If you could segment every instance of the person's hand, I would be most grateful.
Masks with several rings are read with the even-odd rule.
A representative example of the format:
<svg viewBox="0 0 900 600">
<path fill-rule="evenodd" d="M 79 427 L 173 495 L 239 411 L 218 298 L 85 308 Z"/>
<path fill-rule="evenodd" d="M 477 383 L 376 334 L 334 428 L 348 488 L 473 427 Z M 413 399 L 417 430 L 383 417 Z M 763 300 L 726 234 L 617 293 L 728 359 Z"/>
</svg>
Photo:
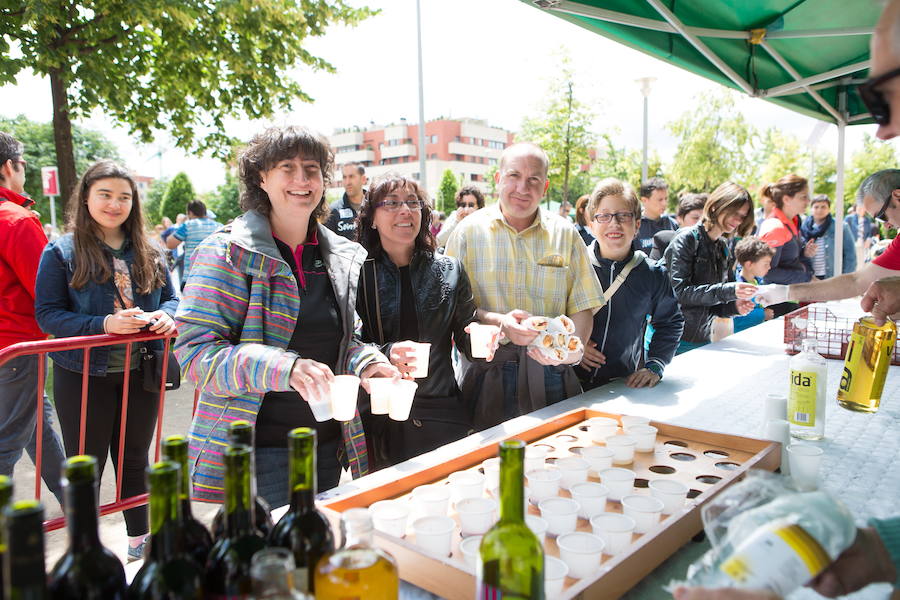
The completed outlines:
<svg viewBox="0 0 900 600">
<path fill-rule="evenodd" d="M 144 327 L 148 325 L 148 319 L 144 318 L 137 318 L 136 315 L 143 315 L 143 310 L 137 307 L 121 310 L 107 317 L 104 324 L 105 332 L 109 334 L 120 334 L 120 335 L 137 333 Z"/>
<path fill-rule="evenodd" d="M 335 377 L 329 366 L 310 359 L 297 359 L 294 363 L 290 376 L 290 385 L 296 391 L 308 402 L 317 402 L 330 398 L 330 385 Z"/>
<path fill-rule="evenodd" d="M 833 598 L 854 592 L 872 583 L 895 581 L 897 574 L 891 558 L 875 528 L 859 528 L 854 543 L 847 549 L 828 567 L 807 585 L 823 596 Z"/>
<path fill-rule="evenodd" d="M 484 327 L 490 327 L 492 330 L 491 338 L 489 344 L 488 356 L 484 359 L 487 363 L 492 361 L 501 341 L 504 336 L 499 326 L 486 324 L 479 324 Z M 471 334 L 470 327 L 468 324 L 464 329 L 466 333 Z"/>
<path fill-rule="evenodd" d="M 584 346 L 584 354 L 581 360 L 581 365 L 590 368 L 598 368 L 606 363 L 606 357 L 597 348 L 597 343 L 593 340 L 589 339 Z"/>
<path fill-rule="evenodd" d="M 770 320 L 774 318 L 774 310 L 770 308 L 765 308 L 764 311 L 764 320 Z"/>
<path fill-rule="evenodd" d="M 756 288 L 755 300 L 764 307 L 776 304 L 780 304 L 788 301 L 789 290 L 789 286 L 778 284 L 761 285 Z"/>
<path fill-rule="evenodd" d="M 531 316 L 527 311 L 516 309 L 502 316 L 500 322 L 501 332 L 514 344 L 524 346 L 532 342 L 537 337 L 538 332 L 532 330 L 522 324 L 522 321 Z M 541 364 L 551 364 L 542 362 Z"/>
<path fill-rule="evenodd" d="M 150 313 L 145 313 L 145 317 L 150 317 L 150 325 L 149 330 L 152 332 L 162 334 L 168 334 L 175 331 L 175 322 L 164 310 L 158 310 Z"/>
<path fill-rule="evenodd" d="M 390 363 L 376 362 L 368 365 L 363 370 L 361 374 L 361 385 L 367 392 L 371 392 L 369 385 L 369 380 L 376 377 L 400 379 L 401 375 L 400 371 Z"/>
<path fill-rule="evenodd" d="M 417 364 L 416 347 L 418 343 L 408 340 L 392 343 L 389 359 L 392 365 L 397 368 L 404 378 L 409 379 L 413 379 L 410 373 L 416 370 Z"/>
<path fill-rule="evenodd" d="M 746 315 L 754 309 L 755 303 L 751 300 L 746 300 L 740 299 L 736 301 L 736 306 L 738 313 L 742 316 Z"/>
<path fill-rule="evenodd" d="M 533 347 L 528 350 L 527 355 L 541 365 L 550 366 L 556 366 L 561 364 L 564 362 L 550 357 L 534 346 Z"/>
<path fill-rule="evenodd" d="M 900 276 L 891 276 L 879 280 L 871 284 L 864 294 L 860 304 L 863 310 L 871 313 L 876 325 L 881 326 L 885 323 L 886 317 L 900 312 Z"/>
<path fill-rule="evenodd" d="M 652 371 L 646 368 L 641 368 L 628 376 L 625 381 L 626 386 L 633 388 L 649 387 L 653 387 L 660 381 L 660 377 Z"/>
<path fill-rule="evenodd" d="M 724 588 L 712 589 L 696 587 L 692 588 L 683 586 L 675 589 L 672 597 L 676 600 L 780 600 L 780 597 L 767 591 L 759 590 L 750 590 L 734 588 Z"/>
<path fill-rule="evenodd" d="M 460 221 L 475 211 L 475 207 L 461 207 L 457 209 L 457 220 Z"/>
<path fill-rule="evenodd" d="M 818 248 L 818 244 L 814 241 L 810 240 L 810 241 L 806 243 L 805 247 L 803 252 L 805 257 L 810 258 L 814 257 L 816 253 Z"/>
<path fill-rule="evenodd" d="M 743 282 L 737 282 L 736 284 L 735 291 L 737 299 L 749 299 L 753 297 L 757 292 L 759 288 L 755 285 L 749 283 Z"/>
</svg>

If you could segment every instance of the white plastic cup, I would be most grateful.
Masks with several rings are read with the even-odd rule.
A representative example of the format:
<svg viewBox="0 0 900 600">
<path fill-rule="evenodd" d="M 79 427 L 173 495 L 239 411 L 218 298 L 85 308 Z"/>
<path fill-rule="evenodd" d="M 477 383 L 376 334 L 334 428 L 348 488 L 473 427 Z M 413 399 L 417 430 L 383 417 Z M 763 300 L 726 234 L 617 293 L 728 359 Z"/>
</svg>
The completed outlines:
<svg viewBox="0 0 900 600">
<path fill-rule="evenodd" d="M 490 490 L 499 489 L 499 460 L 498 456 L 493 458 L 489 458 L 482 462 L 482 466 L 485 477 L 485 487 Z"/>
<path fill-rule="evenodd" d="M 568 565 L 562 560 L 552 556 L 545 555 L 544 560 L 544 571 L 545 593 L 546 599 L 554 598 L 562 592 L 565 580 L 569 573 Z"/>
<path fill-rule="evenodd" d="M 358 392 L 360 383 L 360 378 L 353 375 L 336 375 L 330 385 L 330 392 L 333 415 L 334 419 L 340 421 L 347 421 L 352 420 L 356 413 Z"/>
<path fill-rule="evenodd" d="M 525 476 L 530 490 L 530 498 L 535 503 L 539 503 L 543 500 L 557 496 L 561 479 L 561 473 L 555 470 L 541 469 L 537 469 L 532 471 L 526 472 Z"/>
<path fill-rule="evenodd" d="M 670 479 L 655 479 L 650 481 L 648 485 L 652 497 L 657 498 L 663 502 L 663 514 L 671 514 L 676 513 L 683 509 L 689 488 L 679 481 Z"/>
<path fill-rule="evenodd" d="M 450 474 L 448 478 L 449 486 L 451 493 L 451 502 L 455 504 L 466 498 L 481 498 L 484 492 L 485 476 L 477 471 L 459 471 Z"/>
<path fill-rule="evenodd" d="M 627 435 L 635 439 L 635 452 L 654 452 L 656 441 L 658 431 L 656 427 L 648 425 L 635 425 L 630 427 L 626 431 Z"/>
<path fill-rule="evenodd" d="M 620 435 L 607 438 L 606 443 L 607 447 L 614 451 L 613 461 L 613 465 L 624 465 L 633 463 L 636 444 L 635 439 L 629 435 Z"/>
<path fill-rule="evenodd" d="M 575 455 L 557 459 L 555 464 L 557 469 L 561 475 L 560 486 L 565 489 L 570 489 L 572 485 L 582 482 L 587 481 L 589 468 L 589 463 L 585 460 Z"/>
<path fill-rule="evenodd" d="M 460 552 L 462 555 L 467 566 L 472 569 L 476 569 L 479 556 L 480 546 L 483 536 L 478 535 L 468 537 L 462 540 L 459 545 Z"/>
<path fill-rule="evenodd" d="M 591 526 L 594 534 L 605 541 L 604 552 L 611 555 L 616 555 L 624 551 L 631 543 L 636 523 L 631 517 L 617 513 L 607 512 L 595 516 L 590 519 Z"/>
<path fill-rule="evenodd" d="M 417 383 L 407 380 L 398 380 L 392 388 L 392 394 L 390 399 L 389 414 L 390 418 L 397 421 L 404 421 L 408 420 L 417 387 Z"/>
<path fill-rule="evenodd" d="M 490 353 L 491 340 L 498 330 L 497 326 L 472 322 L 468 326 L 470 338 L 471 353 L 473 358 L 487 358 Z"/>
<path fill-rule="evenodd" d="M 819 472 L 823 457 L 824 450 L 820 447 L 809 444 L 792 443 L 787 449 L 789 460 L 791 477 L 797 490 L 803 492 L 818 490 Z"/>
<path fill-rule="evenodd" d="M 586 422 L 593 441 L 601 444 L 605 443 L 607 438 L 616 435 L 619 425 L 615 419 L 603 417 L 593 417 Z"/>
<path fill-rule="evenodd" d="M 410 375 L 414 378 L 425 378 L 428 376 L 431 345 L 430 343 L 417 343 L 415 342 L 411 344 L 412 348 L 412 353 L 415 358 L 415 367 L 410 371 Z"/>
<path fill-rule="evenodd" d="M 556 497 L 554 498 L 547 498 L 539 503 L 539 508 L 541 513 L 541 517 L 546 520 L 548 525 L 547 534 L 553 536 L 557 536 L 575 531 L 576 527 L 578 514 L 580 509 L 578 502 L 569 498 Z"/>
<path fill-rule="evenodd" d="M 374 377 L 369 379 L 370 401 L 371 413 L 375 415 L 389 414 L 390 401 L 392 393 L 392 388 L 395 383 L 392 378 L 384 377 Z"/>
<path fill-rule="evenodd" d="M 571 486 L 570 491 L 572 498 L 580 504 L 579 518 L 588 519 L 598 514 L 605 512 L 606 502 L 609 492 L 609 488 L 601 483 L 589 482 L 581 482 Z"/>
<path fill-rule="evenodd" d="M 530 471 L 546 468 L 545 460 L 549 450 L 545 448 L 532 447 L 526 447 L 524 462 L 524 470 L 527 474 Z"/>
<path fill-rule="evenodd" d="M 487 498 L 471 497 L 460 500 L 455 506 L 460 522 L 460 532 L 463 537 L 475 535 L 483 535 L 495 524 L 498 507 L 497 501 Z"/>
<path fill-rule="evenodd" d="M 779 393 L 768 393 L 765 398 L 764 413 L 764 424 L 771 420 L 787 420 L 787 397 Z"/>
<path fill-rule="evenodd" d="M 410 509 L 407 503 L 399 500 L 387 500 L 375 502 L 369 508 L 375 529 L 396 537 L 401 538 L 405 536 Z"/>
<path fill-rule="evenodd" d="M 561 558 L 569 568 L 569 576 L 578 579 L 586 578 L 594 574 L 599 570 L 605 543 L 603 539 L 591 533 L 581 532 L 572 532 L 558 536 L 557 541 Z"/>
<path fill-rule="evenodd" d="M 327 421 L 333 418 L 333 412 L 331 398 L 325 398 L 327 399 L 316 401 L 310 401 L 307 403 L 316 421 L 321 422 Z"/>
<path fill-rule="evenodd" d="M 412 501 L 419 517 L 432 516 L 446 516 L 448 512 L 450 500 L 450 491 L 447 486 L 430 484 L 432 485 L 425 485 L 414 488 L 412 494 Z"/>
<path fill-rule="evenodd" d="M 631 494 L 634 486 L 634 481 L 636 476 L 634 471 L 627 469 L 613 467 L 602 471 L 598 473 L 602 483 L 606 485 L 609 490 L 607 498 L 614 501 L 620 501 L 625 496 Z"/>
<path fill-rule="evenodd" d="M 597 474 L 604 469 L 612 467 L 612 462 L 614 454 L 613 450 L 605 446 L 589 446 L 581 449 L 580 453 L 582 458 L 588 462 L 590 466 L 590 470 L 595 474 Z"/>
<path fill-rule="evenodd" d="M 526 524 L 529 528 L 538 538 L 542 545 L 545 541 L 548 524 L 546 520 L 536 515 L 527 514 L 525 517 Z"/>
<path fill-rule="evenodd" d="M 788 446 L 791 445 L 790 424 L 786 419 L 772 419 L 766 422 L 764 430 L 764 438 L 773 441 L 781 443 L 781 464 L 780 468 L 783 475 L 790 475 L 790 460 L 787 451 Z"/>
<path fill-rule="evenodd" d="M 445 516 L 427 516 L 418 519 L 412 523 L 416 539 L 416 544 L 427 552 L 440 557 L 450 556 L 452 536 L 455 528 L 455 522 L 452 518 Z"/>
<path fill-rule="evenodd" d="M 620 417 L 622 425 L 623 430 L 626 430 L 630 427 L 637 425 L 650 425 L 650 421 L 649 417 L 624 415 Z"/>
<path fill-rule="evenodd" d="M 623 514 L 632 518 L 636 522 L 635 533 L 641 534 L 646 533 L 652 529 L 659 521 L 664 506 L 662 500 L 650 496 L 636 495 L 629 495 L 622 498 Z"/>
</svg>

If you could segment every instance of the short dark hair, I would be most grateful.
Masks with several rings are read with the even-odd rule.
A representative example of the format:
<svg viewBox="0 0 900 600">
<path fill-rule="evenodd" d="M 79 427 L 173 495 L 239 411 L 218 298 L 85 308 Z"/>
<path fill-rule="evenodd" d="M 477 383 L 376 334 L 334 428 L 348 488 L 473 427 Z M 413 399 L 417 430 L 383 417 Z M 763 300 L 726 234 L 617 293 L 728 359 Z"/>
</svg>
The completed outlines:
<svg viewBox="0 0 900 600">
<path fill-rule="evenodd" d="M 827 203 L 830 208 L 831 204 L 831 199 L 825 194 L 816 195 L 811 201 L 809 206 L 811 206 L 819 202 L 823 202 Z"/>
<path fill-rule="evenodd" d="M 750 236 L 740 240 L 736 245 L 734 251 L 736 260 L 740 264 L 747 262 L 755 262 L 767 256 L 774 256 L 775 250 L 765 242 L 758 237 L 754 236 Z"/>
<path fill-rule="evenodd" d="M 707 193 L 688 193 L 683 195 L 679 201 L 676 213 L 678 217 L 682 218 L 694 210 L 702 210 L 709 196 Z"/>
<path fill-rule="evenodd" d="M 207 216 L 207 210 L 206 206 L 204 202 L 200 200 L 195 200 L 188 202 L 186 210 L 195 216 L 201 218 Z"/>
<path fill-rule="evenodd" d="M 665 180 L 659 177 L 653 177 L 642 183 L 640 187 L 640 197 L 645 198 L 649 198 L 653 191 L 658 190 L 668 191 L 668 185 Z"/>
<path fill-rule="evenodd" d="M 477 208 L 480 209 L 484 207 L 485 201 L 483 193 L 475 186 L 464 186 L 458 190 L 455 199 L 457 206 L 464 196 L 470 195 L 475 196 Z"/>
<path fill-rule="evenodd" d="M 420 229 L 414 241 L 415 250 L 433 253 L 436 247 L 436 241 L 430 230 L 432 219 L 432 213 L 429 200 L 425 192 L 416 181 L 395 171 L 390 171 L 376 178 L 371 185 L 368 194 L 363 201 L 356 222 L 356 241 L 368 251 L 369 256 L 377 256 L 382 250 L 380 235 L 373 227 L 376 205 L 380 204 L 388 194 L 402 187 L 410 188 L 422 204 Z"/>
<path fill-rule="evenodd" d="M 304 126 L 285 126 L 281 127 L 271 127 L 253 137 L 247 147 L 244 148 L 239 157 L 239 175 L 242 186 L 240 205 L 243 211 L 254 209 L 267 217 L 271 210 L 271 202 L 265 191 L 260 187 L 261 173 L 274 167 L 279 161 L 301 157 L 318 161 L 324 182 L 322 198 L 310 218 L 315 221 L 325 218 L 329 210 L 324 191 L 331 182 L 334 162 L 334 152 L 329 142 L 323 135 Z"/>
<path fill-rule="evenodd" d="M 23 151 L 23 144 L 9 134 L 4 132 L 0 132 L 0 166 L 11 160 L 15 161 L 21 159 Z M 0 181 L 4 181 L 2 175 L 0 175 Z M 17 170 L 15 163 L 12 169 Z"/>
<path fill-rule="evenodd" d="M 359 175 L 365 175 L 365 168 L 363 164 L 359 162 L 355 161 L 344 163 L 340 166 L 342 171 L 345 167 L 355 167 Z"/>
</svg>

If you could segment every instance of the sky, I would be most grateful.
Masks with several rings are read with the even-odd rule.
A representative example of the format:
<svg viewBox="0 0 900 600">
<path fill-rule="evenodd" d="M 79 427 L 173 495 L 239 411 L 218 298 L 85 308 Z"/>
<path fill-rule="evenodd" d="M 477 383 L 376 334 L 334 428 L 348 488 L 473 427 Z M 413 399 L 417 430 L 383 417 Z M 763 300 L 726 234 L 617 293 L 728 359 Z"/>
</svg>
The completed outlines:
<svg viewBox="0 0 900 600">
<path fill-rule="evenodd" d="M 649 101 L 649 147 L 666 161 L 671 160 L 677 145 L 664 125 L 692 108 L 720 86 L 549 15 L 520 0 L 422 0 L 425 119 L 473 117 L 516 132 L 524 117 L 536 114 L 548 87 L 548 80 L 558 72 L 561 47 L 570 55 L 575 72 L 576 95 L 597 113 L 596 131 L 614 130 L 617 145 L 641 149 L 642 99 L 635 78 L 655 77 Z M 227 132 L 244 140 L 270 124 L 304 124 L 328 134 L 339 128 L 392 123 L 404 117 L 410 122 L 418 121 L 418 104 L 415 0 L 347 0 L 350 5 L 380 8 L 381 13 L 353 28 L 334 26 L 323 37 L 309 39 L 307 49 L 335 65 L 336 75 L 302 68 L 290 73 L 316 101 L 312 104 L 298 103 L 289 111 L 264 121 L 240 120 L 228 122 Z M 225 180 L 222 163 L 214 159 L 185 155 L 161 132 L 156 144 L 140 145 L 125 130 L 97 111 L 79 124 L 102 132 L 117 145 L 128 167 L 143 175 L 169 177 L 186 170 L 198 191 L 210 191 Z M 49 121 L 52 117 L 49 81 L 22 72 L 15 85 L 0 87 L 0 115 L 24 114 L 32 120 Z M 737 106 L 750 123 L 761 129 L 776 127 L 806 142 L 818 121 L 761 100 L 741 97 Z M 874 136 L 874 124 L 847 128 L 847 157 L 860 146 L 864 132 Z M 829 125 L 818 146 L 820 152 L 837 152 L 837 127 Z"/>
</svg>

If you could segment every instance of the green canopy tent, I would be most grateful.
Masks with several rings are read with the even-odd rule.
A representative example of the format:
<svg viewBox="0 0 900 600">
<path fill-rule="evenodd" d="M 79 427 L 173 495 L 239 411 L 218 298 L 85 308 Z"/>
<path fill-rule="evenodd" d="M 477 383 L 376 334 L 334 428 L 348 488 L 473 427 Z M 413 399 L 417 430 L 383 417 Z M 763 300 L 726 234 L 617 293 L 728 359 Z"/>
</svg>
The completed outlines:
<svg viewBox="0 0 900 600">
<path fill-rule="evenodd" d="M 756 98 L 761 98 L 811 117 L 836 124 L 838 129 L 837 181 L 835 205 L 837 222 L 842 222 L 845 131 L 846 125 L 871 123 L 872 119 L 858 94 L 858 85 L 863 82 L 869 67 L 869 41 L 883 5 L 876 0 L 859 0 L 849 3 L 845 0 L 521 0 L 546 12 L 627 46 Z M 835 237 L 835 273 L 841 273 L 842 235 Z"/>
</svg>

